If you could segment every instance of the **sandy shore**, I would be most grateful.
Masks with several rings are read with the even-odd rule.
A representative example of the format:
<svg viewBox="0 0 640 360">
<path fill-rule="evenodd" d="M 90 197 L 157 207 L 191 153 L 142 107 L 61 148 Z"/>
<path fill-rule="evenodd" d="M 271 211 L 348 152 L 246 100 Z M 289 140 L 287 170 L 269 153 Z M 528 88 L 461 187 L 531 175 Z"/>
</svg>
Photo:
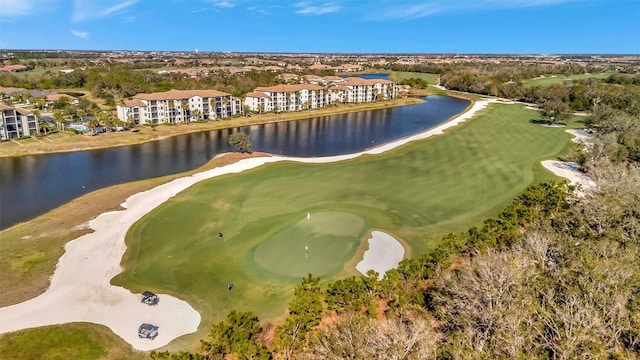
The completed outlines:
<svg viewBox="0 0 640 360">
<path fill-rule="evenodd" d="M 0 333 L 35 327 L 73 322 L 89 322 L 105 325 L 136 349 L 149 350 L 161 347 L 178 337 L 196 331 L 200 323 L 200 316 L 187 302 L 160 293 L 160 304 L 153 308 L 140 303 L 140 296 L 120 287 L 112 286 L 109 280 L 122 271 L 120 263 L 126 249 L 125 236 L 129 228 L 143 216 L 178 193 L 198 182 L 226 174 L 237 173 L 277 161 L 290 161 L 308 163 L 326 163 L 351 159 L 367 154 L 379 154 L 396 148 L 412 141 L 428 138 L 469 119 L 493 101 L 483 100 L 475 103 L 468 111 L 433 129 L 358 153 L 338 156 L 313 158 L 294 158 L 278 156 L 250 158 L 241 160 L 235 163 L 177 179 L 147 191 L 130 196 L 122 206 L 125 210 L 101 214 L 87 224 L 96 231 L 69 242 L 65 247 L 65 254 L 60 258 L 51 280 L 51 285 L 44 294 L 27 301 L 0 309 Z M 158 337 L 153 341 L 138 338 L 137 329 L 144 321 L 160 327 Z"/>
<path fill-rule="evenodd" d="M 368 239 L 369 246 L 368 250 L 364 252 L 363 259 L 356 266 L 357 270 L 364 275 L 370 270 L 374 270 L 379 274 L 379 278 L 382 279 L 387 271 L 391 269 L 396 268 L 404 256 L 405 249 L 394 237 L 386 233 L 379 231 L 373 231 L 369 240 Z"/>
</svg>

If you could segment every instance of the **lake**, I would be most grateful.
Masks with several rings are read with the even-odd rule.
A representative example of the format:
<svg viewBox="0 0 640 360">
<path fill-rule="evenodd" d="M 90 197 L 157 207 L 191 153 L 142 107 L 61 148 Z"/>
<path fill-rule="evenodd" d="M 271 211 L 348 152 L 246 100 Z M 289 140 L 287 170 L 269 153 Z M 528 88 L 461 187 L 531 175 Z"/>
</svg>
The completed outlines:
<svg viewBox="0 0 640 360">
<path fill-rule="evenodd" d="M 444 96 L 429 96 L 424 103 L 400 107 L 310 118 L 301 120 L 187 134 L 148 143 L 107 149 L 53 154 L 33 155 L 9 158 L 0 158 L 0 229 L 4 229 L 16 223 L 30 220 L 88 192 L 113 185 L 188 171 L 203 165 L 217 154 L 232 151 L 228 144 L 228 135 L 241 130 L 249 134 L 255 151 L 294 156 L 327 156 L 357 152 L 432 128 L 464 110 L 470 104 L 467 100 Z"/>
</svg>

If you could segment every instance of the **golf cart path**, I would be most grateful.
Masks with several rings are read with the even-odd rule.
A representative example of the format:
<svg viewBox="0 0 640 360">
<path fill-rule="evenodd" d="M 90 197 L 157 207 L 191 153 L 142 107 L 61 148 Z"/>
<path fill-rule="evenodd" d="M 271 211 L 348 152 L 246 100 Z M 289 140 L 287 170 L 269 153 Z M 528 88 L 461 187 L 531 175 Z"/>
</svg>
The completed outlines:
<svg viewBox="0 0 640 360">
<path fill-rule="evenodd" d="M 126 249 L 125 238 L 128 229 L 143 216 L 180 192 L 201 181 L 223 175 L 242 172 L 269 163 L 284 161 L 307 163 L 327 163 L 352 159 L 368 154 L 381 154 L 413 141 L 428 138 L 469 119 L 495 100 L 476 101 L 470 109 L 449 121 L 427 131 L 357 153 L 337 156 L 310 158 L 275 156 L 244 159 L 232 164 L 216 168 L 174 180 L 146 191 L 132 195 L 122 204 L 123 210 L 103 213 L 87 223 L 94 232 L 74 239 L 65 245 L 65 252 L 61 257 L 51 278 L 51 285 L 42 295 L 18 304 L 0 308 L 0 334 L 30 328 L 76 322 L 87 322 L 105 325 L 137 350 L 153 350 L 166 345 L 176 338 L 196 331 L 201 321 L 200 314 L 184 301 L 166 294 L 158 294 L 161 300 L 157 306 L 151 307 L 140 302 L 141 296 L 121 287 L 111 285 L 110 280 L 122 271 L 120 263 Z M 159 335 L 155 340 L 139 339 L 137 333 L 138 328 L 143 322 L 159 326 Z"/>
</svg>

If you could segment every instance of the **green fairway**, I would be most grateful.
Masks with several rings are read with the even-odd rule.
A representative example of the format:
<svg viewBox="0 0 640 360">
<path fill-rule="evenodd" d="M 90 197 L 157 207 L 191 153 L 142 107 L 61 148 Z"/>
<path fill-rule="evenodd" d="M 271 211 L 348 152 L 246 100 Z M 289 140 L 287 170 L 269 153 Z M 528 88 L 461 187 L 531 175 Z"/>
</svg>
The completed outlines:
<svg viewBox="0 0 640 360">
<path fill-rule="evenodd" d="M 202 314 L 200 332 L 177 342 L 182 346 L 204 336 L 211 322 L 221 321 L 230 309 L 253 310 L 262 320 L 273 321 L 284 315 L 294 286 L 308 269 L 323 280 L 357 274 L 353 266 L 361 255 L 356 249 L 372 228 L 391 233 L 407 245 L 407 255 L 417 255 L 434 246 L 443 234 L 453 231 L 463 231 L 494 215 L 530 184 L 554 177 L 540 165 L 540 160 L 554 158 L 572 145 L 564 128 L 543 127 L 529 121 L 539 118 L 539 114 L 520 105 L 493 104 L 478 117 L 439 136 L 409 144 L 388 153 L 335 163 L 314 165 L 286 162 L 272 164 L 239 174 L 228 175 L 199 183 L 172 198 L 136 223 L 127 234 L 127 250 L 122 262 L 124 270 L 113 282 L 137 292 L 149 290 L 172 294 L 186 300 Z M 305 260 L 304 247 L 309 242 L 309 257 Z M 233 291 L 226 290 L 228 280 L 235 284 Z M 218 230 L 224 231 L 224 238 L 217 238 Z"/>
<path fill-rule="evenodd" d="M 568 82 L 574 80 L 583 80 L 589 78 L 601 79 L 605 79 L 609 77 L 612 73 L 595 73 L 593 74 L 581 74 L 566 76 L 561 74 L 547 75 L 545 77 L 541 77 L 532 79 L 527 79 L 522 82 L 526 85 L 533 86 L 546 86 L 554 84 L 563 83 Z"/>
<path fill-rule="evenodd" d="M 390 78 L 397 83 L 410 78 L 416 78 L 425 80 L 429 85 L 437 85 L 440 74 L 409 72 L 395 71 L 390 74 Z"/>
<path fill-rule="evenodd" d="M 285 229 L 266 240 L 256 248 L 253 254 L 253 261 L 263 269 L 279 275 L 292 277 L 297 280 L 310 273 L 320 277 L 339 271 L 346 261 L 353 255 L 359 244 L 359 239 L 364 235 L 363 220 L 352 214 L 341 212 L 315 212 L 312 219 L 304 217 Z"/>
</svg>

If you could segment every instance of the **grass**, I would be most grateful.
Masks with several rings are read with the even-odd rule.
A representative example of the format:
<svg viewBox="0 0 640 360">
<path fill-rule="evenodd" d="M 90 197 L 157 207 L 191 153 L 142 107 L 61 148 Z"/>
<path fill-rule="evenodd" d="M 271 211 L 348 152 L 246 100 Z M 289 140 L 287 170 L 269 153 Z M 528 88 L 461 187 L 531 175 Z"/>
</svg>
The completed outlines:
<svg viewBox="0 0 640 360">
<path fill-rule="evenodd" d="M 572 146 L 562 128 L 543 127 L 529 121 L 540 117 L 536 112 L 513 105 L 494 105 L 480 116 L 442 136 L 407 145 L 390 153 L 335 164 L 311 165 L 288 163 L 273 164 L 248 172 L 201 183 L 180 194 L 133 226 L 127 239 L 129 248 L 123 263 L 128 269 L 116 282 L 125 283 L 132 291 L 157 290 L 174 294 L 190 302 L 204 316 L 198 334 L 178 339 L 167 347 L 172 350 L 195 349 L 199 339 L 205 336 L 211 322 L 221 320 L 230 309 L 253 310 L 263 319 L 275 321 L 281 317 L 298 278 L 267 271 L 255 259 L 256 250 L 267 241 L 286 248 L 287 231 L 299 238 L 294 231 L 298 226 L 301 234 L 307 212 L 311 212 L 311 220 L 334 221 L 322 214 L 349 214 L 363 225 L 339 226 L 343 234 L 379 229 L 391 232 L 408 247 L 408 255 L 417 255 L 437 243 L 441 235 L 450 231 L 462 231 L 496 213 L 527 185 L 552 177 L 538 162 L 543 159 L 556 157 Z M 180 174 L 115 186 L 90 193 L 32 221 L 0 232 L 0 307 L 25 300 L 43 291 L 66 242 L 87 231 L 76 227 L 98 214 L 116 208 L 128 196 L 184 175 Z M 71 337 L 73 344 L 64 343 L 65 338 L 42 344 L 37 328 L 0 336 L 0 346 L 19 343 L 21 354 L 8 352 L 7 358 L 43 358 L 29 355 L 83 345 L 88 337 Z M 367 248 L 364 240 L 357 249 L 349 248 L 341 252 L 342 259 L 352 257 L 342 269 L 332 267 L 324 278 L 355 274 L 354 266 Z M 106 334 L 96 344 L 110 354 L 126 354 L 107 358 L 136 358 L 127 352 L 130 347 L 121 341 L 112 342 Z M 77 331 L 90 333 L 105 328 L 89 324 L 68 324 L 50 328 L 65 333 L 78 326 Z M 222 165 L 236 159 L 222 157 L 193 172 Z M 227 293 L 225 285 L 231 279 L 236 287 Z M 224 240 L 217 239 L 218 226 L 224 231 Z M 310 245 L 310 255 L 315 256 L 315 246 Z M 263 245 L 261 251 L 274 252 Z M 568 127 L 576 127 L 575 119 Z"/>
<path fill-rule="evenodd" d="M 112 281 L 135 291 L 147 289 L 173 294 L 188 301 L 201 313 L 203 320 L 199 333 L 188 337 L 191 342 L 206 335 L 209 323 L 220 321 L 230 309 L 253 310 L 263 320 L 278 321 L 284 314 L 294 286 L 300 281 L 297 259 L 303 261 L 302 256 L 291 258 L 275 256 L 278 251 L 301 252 L 300 237 L 311 242 L 321 236 L 308 229 L 296 229 L 307 212 L 314 214 L 326 212 L 347 214 L 363 224 L 344 231 L 355 236 L 377 228 L 389 232 L 409 246 L 409 254 L 419 254 L 434 246 L 443 234 L 465 230 L 494 215 L 530 184 L 554 177 L 539 164 L 542 159 L 554 158 L 568 149 L 570 136 L 561 128 L 542 127 L 529 121 L 540 116 L 536 112 L 517 105 L 494 104 L 489 110 L 464 126 L 452 129 L 446 135 L 410 144 L 386 154 L 330 164 L 317 165 L 290 163 L 276 163 L 236 175 L 229 175 L 197 184 L 163 204 L 134 225 L 127 236 L 128 249 L 122 261 L 125 271 Z M 312 273 L 324 273 L 323 280 L 357 274 L 353 268 L 345 267 L 337 271 L 334 265 L 328 270 L 316 267 Z M 326 252 L 343 261 L 359 253 L 352 244 Z M 224 228 L 224 242 L 216 238 L 218 228 Z M 235 285 L 233 292 L 227 292 L 225 285 L 230 279 Z M 264 252 L 268 258 L 256 260 Z"/>
<path fill-rule="evenodd" d="M 601 79 L 605 79 L 609 77 L 612 73 L 596 73 L 592 74 L 580 74 L 567 76 L 560 74 L 555 74 L 547 75 L 544 77 L 523 80 L 523 84 L 530 86 L 546 86 L 555 84 L 559 84 L 574 80 L 583 80 L 589 78 Z"/>
<path fill-rule="evenodd" d="M 312 272 L 317 276 L 328 276 L 339 271 L 342 267 L 353 255 L 359 244 L 358 240 L 365 234 L 364 221 L 358 217 L 349 213 L 335 211 L 331 212 L 324 212 L 314 213 L 312 220 L 303 216 L 292 224 L 280 224 L 284 228 L 257 246 L 250 256 L 250 261 L 271 274 L 292 278 L 297 280 Z M 306 250 L 311 247 L 310 253 Z"/>
<path fill-rule="evenodd" d="M 411 72 L 405 72 L 395 71 L 390 74 L 390 79 L 395 82 L 400 82 L 407 79 L 412 78 L 416 78 L 425 80 L 429 85 L 437 85 L 440 74 L 425 73 Z"/>
<path fill-rule="evenodd" d="M 113 360 L 120 359 L 147 359 L 147 354 L 133 350 L 121 339 L 115 335 L 107 328 L 103 326 L 85 323 L 74 323 L 62 325 L 23 330 L 12 333 L 0 335 L 0 360 L 36 359 L 43 360 L 61 360 L 72 359 L 76 360 L 93 359 Z"/>
<path fill-rule="evenodd" d="M 91 192 L 28 222 L 18 224 L 0 232 L 0 306 L 6 306 L 27 300 L 44 292 L 48 286 L 50 277 L 58 260 L 63 253 L 64 244 L 88 232 L 82 225 L 99 214 L 120 208 L 120 204 L 129 196 L 149 189 L 176 178 L 189 174 L 227 164 L 248 155 L 231 154 L 224 157 L 216 158 L 200 168 L 190 172 L 118 185 Z"/>
</svg>

